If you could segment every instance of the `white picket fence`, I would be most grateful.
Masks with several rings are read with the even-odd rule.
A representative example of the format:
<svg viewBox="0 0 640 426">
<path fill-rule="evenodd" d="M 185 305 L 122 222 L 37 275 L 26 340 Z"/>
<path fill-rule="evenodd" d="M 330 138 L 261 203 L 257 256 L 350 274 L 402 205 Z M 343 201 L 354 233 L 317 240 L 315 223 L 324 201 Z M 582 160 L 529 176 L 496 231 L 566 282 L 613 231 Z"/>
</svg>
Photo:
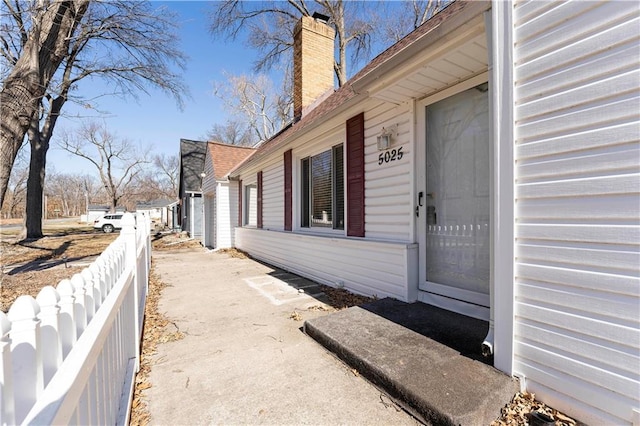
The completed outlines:
<svg viewBox="0 0 640 426">
<path fill-rule="evenodd" d="M 62 424 L 96 425 L 128 423 L 133 393 L 134 378 L 139 366 L 141 338 L 151 258 L 150 223 L 148 218 L 138 214 L 137 226 L 133 215 L 129 213 L 123 217 L 123 228 L 117 239 L 88 267 L 68 280 L 62 280 L 56 287 L 48 286 L 42 289 L 37 297 L 21 296 L 12 304 L 7 315 L 0 313 L 0 425 L 35 424 L 41 425 Z"/>
</svg>

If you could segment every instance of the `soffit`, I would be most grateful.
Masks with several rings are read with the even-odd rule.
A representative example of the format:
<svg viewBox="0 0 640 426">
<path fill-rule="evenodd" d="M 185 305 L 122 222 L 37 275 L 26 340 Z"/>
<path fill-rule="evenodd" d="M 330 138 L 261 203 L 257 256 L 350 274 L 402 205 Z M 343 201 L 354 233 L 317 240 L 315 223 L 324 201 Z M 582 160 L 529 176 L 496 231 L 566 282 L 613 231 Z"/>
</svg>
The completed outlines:
<svg viewBox="0 0 640 426">
<path fill-rule="evenodd" d="M 457 31 L 440 40 L 423 50 L 422 54 L 406 61 L 391 72 L 378 79 L 367 87 L 368 96 L 388 102 L 399 104 L 416 99 L 421 99 L 476 76 L 486 72 L 488 68 L 488 52 L 484 21 L 481 16 Z"/>
</svg>

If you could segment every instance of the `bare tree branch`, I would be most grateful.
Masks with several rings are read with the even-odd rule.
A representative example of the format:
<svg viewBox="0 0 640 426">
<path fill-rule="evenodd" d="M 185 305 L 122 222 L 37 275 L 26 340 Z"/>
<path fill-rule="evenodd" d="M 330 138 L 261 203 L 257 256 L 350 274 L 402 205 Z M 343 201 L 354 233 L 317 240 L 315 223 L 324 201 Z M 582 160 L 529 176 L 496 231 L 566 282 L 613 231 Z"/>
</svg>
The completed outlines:
<svg viewBox="0 0 640 426">
<path fill-rule="evenodd" d="M 211 19 L 210 31 L 215 35 L 222 35 L 232 39 L 237 38 L 241 29 L 246 30 L 248 34 L 247 43 L 261 54 L 253 66 L 256 72 L 264 71 L 277 64 L 290 60 L 288 54 L 293 46 L 293 30 L 296 23 L 302 16 L 311 16 L 314 11 L 302 0 L 247 2 L 239 2 L 235 0 L 224 0 L 216 3 L 210 15 Z M 334 66 L 339 86 L 344 84 L 350 71 L 347 61 L 347 50 L 351 50 L 350 57 L 356 62 L 368 55 L 373 28 L 366 19 L 355 19 L 359 16 L 364 16 L 375 10 L 375 2 L 354 2 L 339 0 L 314 0 L 315 10 L 330 17 L 329 24 L 336 30 L 336 48 L 337 54 Z"/>
<path fill-rule="evenodd" d="M 283 103 L 289 103 L 287 98 L 277 92 L 268 77 L 264 75 L 254 75 L 250 76 L 244 75 L 237 76 L 226 74 L 227 81 L 216 83 L 214 87 L 214 95 L 221 99 L 229 113 L 241 118 L 246 125 L 246 129 L 256 137 L 258 141 L 263 141 L 268 139 L 283 128 L 290 119 L 290 110 Z"/>
<path fill-rule="evenodd" d="M 116 209 L 119 200 L 126 195 L 145 165 L 151 164 L 145 154 L 139 152 L 137 147 L 125 139 L 120 139 L 115 135 L 109 132 L 106 127 L 95 122 L 85 123 L 76 133 L 65 132 L 60 139 L 59 147 L 90 162 L 97 170 L 100 180 L 108 195 L 112 211 Z"/>
</svg>

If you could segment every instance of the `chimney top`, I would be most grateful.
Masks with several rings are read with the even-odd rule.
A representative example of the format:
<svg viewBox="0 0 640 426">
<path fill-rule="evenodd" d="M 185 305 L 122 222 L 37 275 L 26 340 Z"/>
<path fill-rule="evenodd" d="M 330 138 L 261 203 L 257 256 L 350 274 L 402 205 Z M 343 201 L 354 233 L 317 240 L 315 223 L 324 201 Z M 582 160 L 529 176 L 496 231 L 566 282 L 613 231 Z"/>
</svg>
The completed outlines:
<svg viewBox="0 0 640 426">
<path fill-rule="evenodd" d="M 330 18 L 329 17 L 329 16 L 322 14 L 318 12 L 314 12 L 312 16 L 313 19 L 322 23 L 327 24 Z"/>
<path fill-rule="evenodd" d="M 313 17 L 303 16 L 297 24 L 294 31 L 294 119 L 300 119 L 307 108 L 323 95 L 334 88 L 334 47 L 335 33 L 334 29 L 327 25 L 325 20 L 326 16 L 314 12 Z"/>
</svg>

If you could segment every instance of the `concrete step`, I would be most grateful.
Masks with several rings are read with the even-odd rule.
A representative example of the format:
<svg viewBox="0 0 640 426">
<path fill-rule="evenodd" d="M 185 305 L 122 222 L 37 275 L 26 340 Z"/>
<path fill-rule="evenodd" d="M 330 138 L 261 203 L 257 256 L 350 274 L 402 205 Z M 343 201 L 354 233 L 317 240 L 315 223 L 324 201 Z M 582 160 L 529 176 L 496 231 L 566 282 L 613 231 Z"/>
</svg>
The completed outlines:
<svg viewBox="0 0 640 426">
<path fill-rule="evenodd" d="M 481 344 L 488 329 L 488 323 L 421 303 L 409 304 L 392 299 L 382 299 L 374 302 L 306 321 L 304 325 L 305 332 L 401 404 L 411 413 L 426 424 L 443 425 L 488 425 L 500 415 L 500 410 L 519 389 L 517 381 L 489 365 L 492 361 L 482 357 Z"/>
</svg>

